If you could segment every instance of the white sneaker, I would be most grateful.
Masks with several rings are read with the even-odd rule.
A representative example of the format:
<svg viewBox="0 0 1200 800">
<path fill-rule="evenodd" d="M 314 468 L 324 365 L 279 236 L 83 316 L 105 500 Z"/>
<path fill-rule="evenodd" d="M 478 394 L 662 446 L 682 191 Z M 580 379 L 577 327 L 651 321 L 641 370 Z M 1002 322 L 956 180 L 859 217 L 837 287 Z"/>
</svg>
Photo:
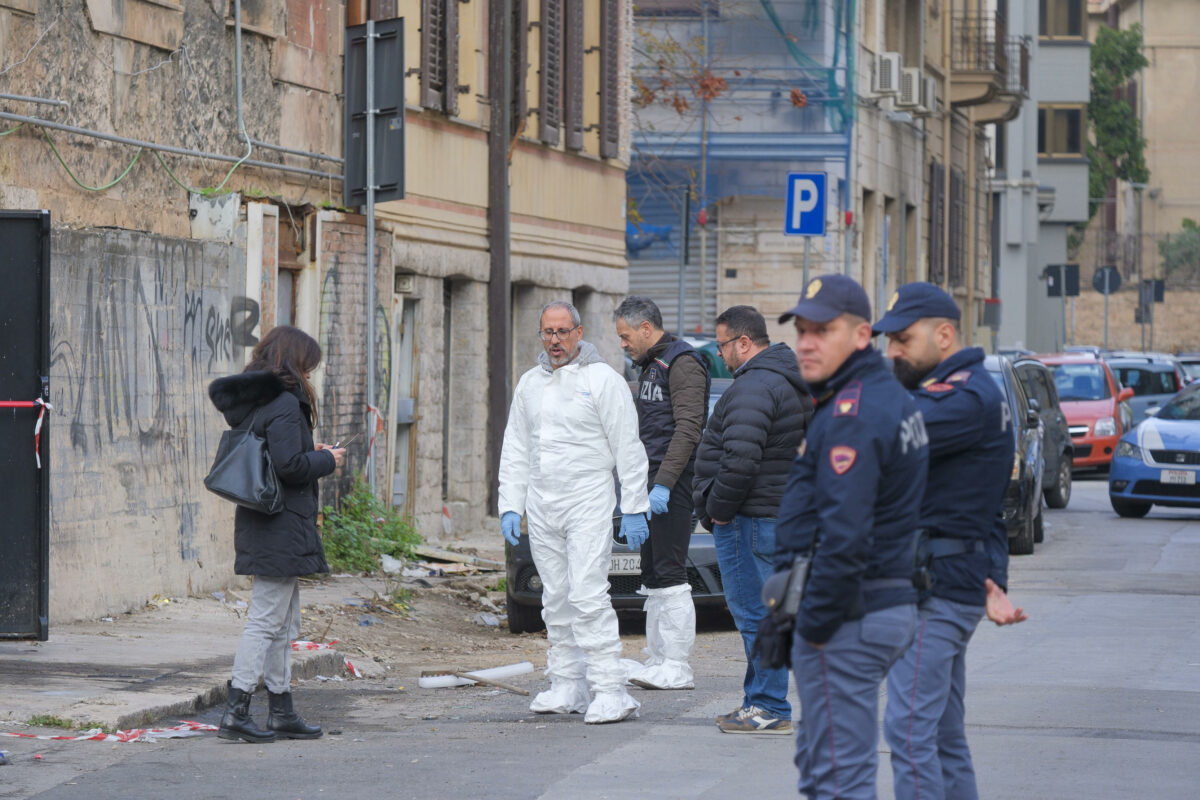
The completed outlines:
<svg viewBox="0 0 1200 800">
<path fill-rule="evenodd" d="M 638 709 L 641 704 L 622 689 L 620 691 L 597 693 L 588 707 L 583 721 L 588 724 L 599 724 L 619 722 L 626 719 L 638 717 Z"/>
<path fill-rule="evenodd" d="M 590 698 L 585 680 L 564 680 L 560 679 L 552 681 L 550 689 L 540 692 L 530 704 L 530 711 L 541 714 L 559 714 L 582 713 L 588 710 Z"/>
</svg>

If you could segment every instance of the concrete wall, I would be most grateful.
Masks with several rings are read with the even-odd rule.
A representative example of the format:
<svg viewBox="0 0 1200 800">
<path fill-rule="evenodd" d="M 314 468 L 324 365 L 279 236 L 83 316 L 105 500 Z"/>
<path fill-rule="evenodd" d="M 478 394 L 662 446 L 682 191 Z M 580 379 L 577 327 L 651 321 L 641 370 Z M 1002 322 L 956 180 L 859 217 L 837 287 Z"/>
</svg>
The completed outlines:
<svg viewBox="0 0 1200 800">
<path fill-rule="evenodd" d="M 235 246 L 115 231 L 57 229 L 52 236 L 51 398 L 56 410 L 52 420 L 50 624 L 138 607 L 153 595 L 201 592 L 226 584 L 232 573 L 232 505 L 208 493 L 201 485 L 225 423 L 208 401 L 206 389 L 212 379 L 241 369 L 245 352 L 255 336 L 246 323 L 258 313 L 257 303 L 244 299 L 244 253 Z"/>
<path fill-rule="evenodd" d="M 1090 46 L 1085 41 L 1057 41 L 1041 40 L 1038 46 L 1036 73 L 1039 101 L 1045 103 L 1076 102 L 1087 102 L 1090 94 Z"/>
</svg>

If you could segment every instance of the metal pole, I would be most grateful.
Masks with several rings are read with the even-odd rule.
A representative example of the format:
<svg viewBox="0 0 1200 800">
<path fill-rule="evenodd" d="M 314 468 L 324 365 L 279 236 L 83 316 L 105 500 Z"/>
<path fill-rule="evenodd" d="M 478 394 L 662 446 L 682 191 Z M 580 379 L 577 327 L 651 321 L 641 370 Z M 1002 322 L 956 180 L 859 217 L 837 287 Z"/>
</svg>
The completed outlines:
<svg viewBox="0 0 1200 800">
<path fill-rule="evenodd" d="M 59 123 L 44 119 L 0 111 L 0 119 L 29 124 L 30 125 L 80 135 L 160 152 L 230 163 L 241 162 L 244 166 L 275 170 L 334 180 L 341 182 L 344 175 L 281 164 L 245 159 L 241 157 L 167 145 L 102 132 L 97 130 Z"/>
<path fill-rule="evenodd" d="M 1067 343 L 1066 310 L 1065 264 L 1059 264 L 1059 276 L 1061 304 L 1062 343 L 1064 347 Z"/>
<path fill-rule="evenodd" d="M 807 236 L 804 239 L 804 253 L 802 271 L 802 286 L 807 286 L 809 281 L 810 269 L 811 237 Z"/>
<path fill-rule="evenodd" d="M 1110 272 L 1104 268 L 1104 347 L 1106 351 L 1109 347 L 1109 316 Z"/>
<path fill-rule="evenodd" d="M 375 20 L 367 20 L 366 47 L 366 254 L 367 286 L 367 404 L 373 408 L 376 402 L 375 323 L 376 287 L 375 242 L 375 123 L 377 112 L 375 100 L 374 72 L 375 68 Z M 373 450 L 366 464 L 368 486 L 373 494 L 375 490 L 375 454 Z M 375 419 L 370 407 L 367 411 L 368 436 L 373 439 Z"/>
<path fill-rule="evenodd" d="M 497 44 L 488 48 L 489 114 L 488 147 L 488 233 L 490 268 L 487 291 L 488 421 L 489 511 L 496 514 L 498 502 L 498 473 L 511 388 L 512 370 L 512 317 L 510 231 L 511 222 L 508 154 L 511 132 L 512 61 L 511 55 L 512 21 L 511 0 L 492 0 L 488 5 L 488 33 L 490 41 Z"/>
<path fill-rule="evenodd" d="M 681 339 L 684 335 L 685 329 L 684 319 L 685 315 L 686 268 L 688 263 L 688 256 L 689 236 L 688 227 L 690 212 L 690 186 L 685 186 L 682 204 L 680 230 L 680 253 L 678 283 L 678 316 L 677 321 L 678 335 Z"/>
<path fill-rule="evenodd" d="M 700 168 L 699 173 L 699 209 L 707 209 L 707 169 L 709 120 L 708 99 L 703 97 L 701 107 Z M 700 261 L 698 292 L 698 323 L 704 325 L 705 295 L 707 272 L 707 230 L 705 226 L 701 226 L 699 231 Z M 710 64 L 710 43 L 709 36 L 708 3 L 704 2 L 701 6 L 704 55 L 704 67 L 706 74 Z"/>
</svg>

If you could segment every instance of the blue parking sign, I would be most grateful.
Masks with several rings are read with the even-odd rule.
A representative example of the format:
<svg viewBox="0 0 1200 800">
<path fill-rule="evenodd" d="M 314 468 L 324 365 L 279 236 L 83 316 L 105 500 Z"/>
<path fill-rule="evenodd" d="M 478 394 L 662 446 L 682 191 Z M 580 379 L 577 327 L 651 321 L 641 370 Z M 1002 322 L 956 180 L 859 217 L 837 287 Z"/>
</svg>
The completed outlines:
<svg viewBox="0 0 1200 800">
<path fill-rule="evenodd" d="M 824 236 L 826 232 L 826 173 L 788 173 L 784 234 L 792 235 Z"/>
</svg>

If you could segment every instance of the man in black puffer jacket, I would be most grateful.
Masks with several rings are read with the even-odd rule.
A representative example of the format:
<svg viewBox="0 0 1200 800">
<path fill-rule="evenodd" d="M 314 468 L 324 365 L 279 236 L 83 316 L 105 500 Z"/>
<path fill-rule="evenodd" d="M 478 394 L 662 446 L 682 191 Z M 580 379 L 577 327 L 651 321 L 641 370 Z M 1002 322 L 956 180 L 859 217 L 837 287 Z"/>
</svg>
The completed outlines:
<svg viewBox="0 0 1200 800">
<path fill-rule="evenodd" d="M 751 306 L 734 306 L 716 318 L 717 348 L 735 379 L 717 403 L 703 435 L 697 454 L 693 500 L 703 525 L 713 531 L 727 604 L 744 641 L 747 660 L 742 704 L 731 713 L 717 718 L 718 726 L 723 732 L 781 734 L 792 733 L 787 668 L 765 669 L 750 656 L 759 623 L 766 611 L 761 599 L 762 582 L 773 573 L 776 516 L 792 464 L 814 406 L 792 350 L 786 344 L 770 344 L 763 316 Z"/>
</svg>

